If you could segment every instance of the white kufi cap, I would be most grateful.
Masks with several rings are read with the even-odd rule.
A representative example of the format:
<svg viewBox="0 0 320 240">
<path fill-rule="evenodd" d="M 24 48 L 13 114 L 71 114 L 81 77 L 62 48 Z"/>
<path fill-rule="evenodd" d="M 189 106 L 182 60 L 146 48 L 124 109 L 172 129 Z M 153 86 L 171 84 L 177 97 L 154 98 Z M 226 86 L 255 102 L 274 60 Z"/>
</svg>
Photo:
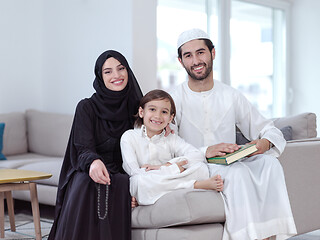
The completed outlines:
<svg viewBox="0 0 320 240">
<path fill-rule="evenodd" d="M 207 39 L 211 41 L 207 33 L 200 29 L 195 28 L 193 29 L 192 29 L 182 32 L 179 37 L 177 43 L 177 49 L 187 42 L 192 41 L 190 40 L 201 39 Z"/>
</svg>

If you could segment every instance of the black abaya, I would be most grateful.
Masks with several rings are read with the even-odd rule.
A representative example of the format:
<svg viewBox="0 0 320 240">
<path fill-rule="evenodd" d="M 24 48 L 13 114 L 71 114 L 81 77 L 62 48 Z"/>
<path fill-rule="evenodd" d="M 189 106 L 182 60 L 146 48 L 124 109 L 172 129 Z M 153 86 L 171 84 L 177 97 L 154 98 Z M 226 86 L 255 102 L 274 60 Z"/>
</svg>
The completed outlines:
<svg viewBox="0 0 320 240">
<path fill-rule="evenodd" d="M 100 240 L 104 239 L 111 240 L 131 240 L 131 198 L 129 190 L 129 176 L 122 170 L 122 160 L 120 148 L 120 138 L 123 132 L 133 127 L 133 114 L 137 112 L 142 93 L 134 76 L 124 57 L 120 53 L 113 51 L 107 51 L 100 55 L 96 62 L 95 71 L 96 77 L 94 84 L 96 92 L 91 98 L 80 101 L 77 107 L 65 156 L 60 175 L 56 205 L 55 218 L 48 240 Z M 104 86 L 101 71 L 102 65 L 108 57 L 113 57 L 120 61 L 127 69 L 129 78 L 127 86 L 122 90 L 118 92 L 111 91 Z M 97 159 L 102 160 L 106 167 L 110 176 L 111 182 L 110 186 L 95 183 L 89 176 L 89 169 L 92 162 Z"/>
<path fill-rule="evenodd" d="M 85 99 L 78 104 L 73 125 L 69 146 L 66 157 L 71 153 L 71 158 L 75 159 L 70 148 L 74 148 L 81 152 L 79 158 L 78 169 L 73 169 L 69 162 L 65 160 L 62 167 L 60 184 L 59 190 L 56 207 L 56 218 L 50 234 L 49 239 L 64 240 L 84 240 L 97 239 L 127 240 L 131 239 L 131 197 L 129 191 L 129 177 L 123 171 L 121 166 L 122 162 L 120 153 L 119 140 L 106 135 L 105 122 L 95 116 L 91 106 L 90 99 Z M 88 175 L 88 168 L 91 162 L 98 158 L 102 159 L 107 167 L 111 180 L 111 185 L 109 186 L 108 209 L 107 217 L 103 220 L 99 219 L 98 208 L 98 185 L 100 185 L 100 217 L 104 216 L 106 209 L 105 205 L 106 197 L 106 185 L 101 185 L 94 182 Z M 96 151 L 85 150 L 88 148 L 97 149 L 98 156 L 94 152 Z"/>
</svg>

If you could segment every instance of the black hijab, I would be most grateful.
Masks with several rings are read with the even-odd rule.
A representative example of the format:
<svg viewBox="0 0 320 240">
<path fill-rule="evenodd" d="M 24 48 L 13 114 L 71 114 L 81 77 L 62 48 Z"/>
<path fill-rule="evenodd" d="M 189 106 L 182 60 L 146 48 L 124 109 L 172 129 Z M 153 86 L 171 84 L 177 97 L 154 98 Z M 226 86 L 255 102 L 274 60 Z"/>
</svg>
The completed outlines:
<svg viewBox="0 0 320 240">
<path fill-rule="evenodd" d="M 108 127 L 108 133 L 112 136 L 118 138 L 128 129 L 133 127 L 134 117 L 138 110 L 139 102 L 142 97 L 142 93 L 137 81 L 125 57 L 120 53 L 112 49 L 101 54 L 98 58 L 95 65 L 95 78 L 93 86 L 96 91 L 92 96 L 91 99 L 93 103 L 95 114 L 101 119 L 106 120 Z M 127 69 L 128 75 L 128 84 L 122 91 L 112 91 L 105 86 L 102 75 L 102 67 L 106 60 L 111 57 L 116 59 Z"/>
</svg>

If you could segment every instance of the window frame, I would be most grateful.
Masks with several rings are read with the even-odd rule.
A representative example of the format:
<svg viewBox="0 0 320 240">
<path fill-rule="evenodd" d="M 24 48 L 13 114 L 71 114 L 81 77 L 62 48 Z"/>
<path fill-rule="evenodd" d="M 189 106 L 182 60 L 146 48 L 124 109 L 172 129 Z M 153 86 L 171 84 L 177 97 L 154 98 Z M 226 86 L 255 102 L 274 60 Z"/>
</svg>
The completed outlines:
<svg viewBox="0 0 320 240">
<path fill-rule="evenodd" d="M 285 79 L 282 81 L 273 81 L 273 95 L 274 103 L 272 115 L 275 116 L 284 116 L 289 114 L 290 106 L 292 102 L 292 88 L 290 82 L 290 47 L 290 16 L 291 4 L 289 1 L 281 0 L 264 0 L 263 2 L 260 0 L 236 0 L 239 1 L 282 10 L 284 13 L 284 19 L 282 19 L 282 23 L 281 30 L 284 35 L 284 42 L 285 48 L 281 49 L 286 53 L 279 55 L 278 61 L 284 61 L 285 69 L 280 70 L 274 62 L 275 75 L 281 74 L 280 78 Z M 218 28 L 218 38 L 220 54 L 217 54 L 219 74 L 219 79 L 226 84 L 231 85 L 230 72 L 231 45 L 230 36 L 230 28 L 231 10 L 232 0 L 218 0 L 218 17 L 219 21 Z M 274 51 L 276 55 L 279 51 Z M 276 32 L 274 36 L 278 36 Z"/>
</svg>

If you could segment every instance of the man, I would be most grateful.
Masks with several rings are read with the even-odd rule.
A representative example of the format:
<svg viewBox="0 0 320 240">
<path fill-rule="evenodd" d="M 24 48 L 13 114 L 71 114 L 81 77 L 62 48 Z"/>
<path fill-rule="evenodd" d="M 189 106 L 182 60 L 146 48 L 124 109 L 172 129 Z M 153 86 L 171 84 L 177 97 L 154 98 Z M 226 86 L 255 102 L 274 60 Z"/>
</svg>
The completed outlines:
<svg viewBox="0 0 320 240">
<path fill-rule="evenodd" d="M 176 88 L 172 94 L 176 104 L 177 110 L 176 120 L 178 128 L 178 134 L 190 143 L 202 150 L 206 157 L 221 156 L 239 149 L 236 143 L 236 127 L 238 127 L 245 137 L 256 144 L 258 151 L 248 158 L 232 164 L 228 166 L 212 164 L 208 164 L 211 176 L 218 174 L 224 179 L 224 189 L 222 193 L 225 202 L 226 220 L 223 239 L 245 240 L 250 239 L 270 239 L 275 236 L 279 239 L 285 239 L 296 234 L 296 230 L 287 193 L 282 167 L 276 157 L 280 155 L 284 149 L 286 143 L 280 130 L 274 127 L 272 121 L 265 119 L 240 92 L 220 82 L 213 79 L 212 67 L 215 56 L 215 49 L 208 35 L 200 29 L 192 29 L 182 33 L 178 40 L 178 59 L 188 74 L 188 80 Z"/>
</svg>

